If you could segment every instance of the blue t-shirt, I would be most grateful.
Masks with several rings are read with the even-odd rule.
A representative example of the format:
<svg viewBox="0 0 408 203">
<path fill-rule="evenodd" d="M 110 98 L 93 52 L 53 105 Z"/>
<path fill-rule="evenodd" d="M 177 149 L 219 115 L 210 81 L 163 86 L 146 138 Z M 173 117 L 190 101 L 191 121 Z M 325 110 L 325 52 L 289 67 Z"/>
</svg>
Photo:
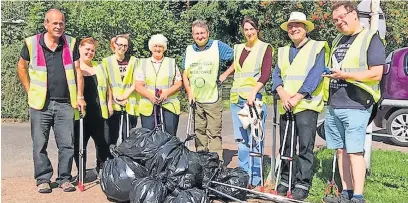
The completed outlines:
<svg viewBox="0 0 408 203">
<path fill-rule="evenodd" d="M 343 109 L 367 109 L 374 102 L 372 96 L 367 92 L 359 87 L 346 82 L 345 80 L 330 79 L 330 90 L 329 105 L 334 108 Z M 385 47 L 378 34 L 375 34 L 371 40 L 367 53 L 367 62 L 368 66 L 376 66 L 385 64 Z M 355 35 L 343 36 L 339 42 L 335 51 L 334 54 L 339 63 L 344 59 L 346 53 L 358 34 Z"/>
</svg>

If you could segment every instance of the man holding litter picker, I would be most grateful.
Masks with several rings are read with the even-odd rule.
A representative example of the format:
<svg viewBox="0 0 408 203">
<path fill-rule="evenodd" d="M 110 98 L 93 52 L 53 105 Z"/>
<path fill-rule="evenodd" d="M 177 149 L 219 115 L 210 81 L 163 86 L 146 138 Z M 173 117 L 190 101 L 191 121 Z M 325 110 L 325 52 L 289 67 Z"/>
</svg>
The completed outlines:
<svg viewBox="0 0 408 203">
<path fill-rule="evenodd" d="M 304 200 L 308 196 L 312 181 L 313 164 L 314 158 L 313 151 L 315 140 L 316 130 L 318 115 L 324 108 L 323 97 L 322 74 L 325 68 L 327 57 L 329 51 L 327 42 L 323 41 L 316 41 L 309 38 L 307 34 L 314 29 L 314 24 L 306 19 L 305 13 L 297 12 L 292 12 L 288 21 L 282 24 L 281 28 L 286 31 L 292 42 L 286 46 L 278 48 L 278 62 L 273 72 L 272 77 L 273 82 L 272 91 L 278 94 L 280 101 L 278 105 L 280 116 L 280 138 L 281 166 L 282 172 L 278 176 L 277 181 L 281 175 L 280 184 L 275 187 L 276 192 L 280 195 L 284 195 L 297 200 Z M 294 155 L 298 138 L 299 140 L 299 154 L 295 159 Z"/>
</svg>

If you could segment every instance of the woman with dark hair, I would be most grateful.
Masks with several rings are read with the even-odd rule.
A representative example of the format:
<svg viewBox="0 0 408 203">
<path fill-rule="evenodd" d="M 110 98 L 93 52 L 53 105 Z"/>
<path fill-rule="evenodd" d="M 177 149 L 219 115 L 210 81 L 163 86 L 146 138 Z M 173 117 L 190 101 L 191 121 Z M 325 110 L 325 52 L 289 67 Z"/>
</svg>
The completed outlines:
<svg viewBox="0 0 408 203">
<path fill-rule="evenodd" d="M 85 151 L 90 137 L 94 140 L 96 149 L 97 161 L 96 168 L 97 174 L 103 168 L 103 164 L 110 155 L 109 148 L 109 139 L 108 118 L 112 113 L 112 95 L 108 87 L 107 75 L 104 68 L 96 62 L 91 60 L 94 59 L 97 43 L 93 38 L 89 37 L 90 38 L 85 38 L 80 41 L 79 49 L 80 55 L 80 66 L 82 74 L 84 78 L 84 99 L 87 105 L 86 112 L 83 116 L 84 131 L 83 136 L 84 149 Z M 74 156 L 76 165 L 79 172 L 79 126 L 79 120 L 76 120 L 74 125 L 75 129 Z M 84 168 L 84 172 L 86 168 L 86 153 L 84 153 Z"/>
<path fill-rule="evenodd" d="M 234 45 L 234 65 L 220 76 L 221 82 L 225 80 L 228 75 L 234 72 L 234 81 L 231 90 L 230 98 L 234 132 L 234 138 L 238 145 L 238 154 L 239 166 L 249 173 L 252 180 L 251 185 L 255 186 L 259 185 L 261 180 L 260 167 L 260 157 L 253 157 L 253 163 L 250 163 L 250 140 L 254 133 L 251 133 L 251 127 L 244 126 L 239 118 L 238 113 L 247 105 L 258 109 L 262 120 L 260 124 L 261 131 L 263 131 L 265 121 L 267 114 L 267 110 L 266 105 L 259 101 L 254 101 L 257 99 L 262 100 L 262 96 L 265 92 L 263 87 L 269 79 L 271 73 L 273 49 L 270 44 L 264 42 L 259 39 L 259 33 L 260 31 L 257 20 L 251 17 L 245 17 L 241 24 L 244 35 L 246 39 L 245 43 Z M 252 137 L 253 142 L 253 151 L 259 153 L 263 151 L 263 141 L 255 142 L 256 137 Z"/>
<path fill-rule="evenodd" d="M 132 91 L 128 98 L 125 100 L 119 100 L 116 98 L 122 96 L 126 89 L 132 88 L 132 85 L 135 79 L 135 70 L 139 60 L 127 53 L 130 41 L 129 35 L 118 35 L 111 39 L 111 48 L 114 54 L 102 60 L 102 64 L 105 68 L 108 76 L 109 86 L 112 92 L 114 101 L 112 105 L 113 109 L 113 114 L 109 120 L 109 131 L 111 144 L 122 143 L 122 139 L 118 141 L 119 136 L 119 130 L 122 126 L 121 132 L 122 132 L 121 138 L 126 138 L 128 130 L 137 126 L 137 116 L 139 115 L 138 104 L 139 95 L 136 91 Z M 121 118 L 123 114 L 123 121 Z"/>
</svg>

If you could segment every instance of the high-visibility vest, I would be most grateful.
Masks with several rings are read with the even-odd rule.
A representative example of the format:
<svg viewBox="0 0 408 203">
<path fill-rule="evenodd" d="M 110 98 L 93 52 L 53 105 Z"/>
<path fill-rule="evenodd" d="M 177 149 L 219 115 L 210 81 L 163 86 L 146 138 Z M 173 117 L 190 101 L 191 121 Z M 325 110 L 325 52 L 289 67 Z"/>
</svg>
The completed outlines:
<svg viewBox="0 0 408 203">
<path fill-rule="evenodd" d="M 159 68 L 156 73 L 155 69 L 152 63 L 151 58 L 140 59 L 140 67 L 143 71 L 145 75 L 145 85 L 147 90 L 155 96 L 155 89 L 163 90 L 163 91 L 167 90 L 174 84 L 174 80 L 176 73 L 176 66 L 175 59 L 173 58 L 164 57 L 164 58 Z M 162 102 L 162 107 L 170 111 L 175 114 L 180 115 L 180 102 L 177 97 L 179 92 L 177 92 L 170 96 L 166 100 Z M 145 116 L 150 116 L 153 111 L 153 103 L 147 98 L 141 97 L 139 104 L 139 113 Z"/>
<path fill-rule="evenodd" d="M 95 73 L 97 81 L 97 88 L 100 106 L 102 117 L 107 120 L 109 116 L 107 104 L 108 92 L 107 90 L 108 86 L 107 79 L 107 75 L 105 71 L 105 68 L 97 62 L 96 61 L 92 61 L 92 66 L 95 70 Z M 79 112 L 75 111 L 75 120 L 79 120 Z M 85 116 L 86 112 L 86 109 L 83 115 Z"/>
<path fill-rule="evenodd" d="M 234 81 L 232 87 L 230 91 L 230 103 L 238 103 L 239 96 L 240 97 L 247 99 L 252 90 L 255 86 L 261 75 L 262 65 L 263 60 L 264 56 L 269 44 L 264 42 L 260 40 L 257 40 L 241 67 L 239 60 L 241 56 L 242 52 L 245 47 L 245 43 L 236 45 L 234 47 L 234 70 Z M 264 88 L 260 91 L 263 95 L 263 100 L 265 100 L 266 96 Z M 273 54 L 273 47 L 272 52 Z"/>
<path fill-rule="evenodd" d="M 286 92 L 290 95 L 296 94 L 303 84 L 308 74 L 315 64 L 317 56 L 323 48 L 325 51 L 325 64 L 328 59 L 329 48 L 326 41 L 321 41 L 309 40 L 300 50 L 295 57 L 291 64 L 289 58 L 290 44 L 284 47 L 280 47 L 278 51 L 278 65 L 281 71 L 281 76 L 283 80 L 283 87 Z M 321 82 L 313 93 L 312 92 L 311 98 L 304 98 L 293 108 L 292 112 L 295 114 L 302 111 L 307 110 L 313 110 L 320 113 L 324 109 L 323 94 L 323 85 Z M 284 114 L 286 112 L 283 107 L 279 101 L 278 105 L 280 114 Z"/>
<path fill-rule="evenodd" d="M 106 70 L 108 74 L 108 78 L 109 84 L 112 89 L 113 98 L 114 97 L 122 96 L 126 88 L 130 88 L 135 81 L 135 77 L 136 67 L 139 62 L 139 60 L 131 55 L 129 62 L 127 66 L 125 75 L 122 81 L 118 63 L 115 55 L 112 55 L 103 59 L 102 63 Z M 131 95 L 128 97 L 126 107 L 125 109 L 128 114 L 138 116 L 139 114 L 138 107 L 138 103 L 141 96 L 134 90 Z M 117 111 L 121 111 L 121 105 L 114 103 L 113 106 L 113 110 Z"/>
<path fill-rule="evenodd" d="M 28 93 L 28 103 L 31 108 L 40 110 L 44 107 L 46 99 L 47 91 L 47 70 L 45 57 L 42 46 L 40 44 L 40 40 L 41 34 L 38 34 L 25 39 L 30 56 L 29 69 L 30 85 Z M 75 38 L 69 36 L 64 34 L 61 38 L 64 40 L 64 44 L 62 52 L 62 61 L 65 72 L 69 93 L 70 98 L 70 102 L 73 108 L 77 108 L 77 91 L 75 74 L 74 67 L 73 56 L 72 56 L 75 44 Z"/>
<path fill-rule="evenodd" d="M 376 30 L 363 29 L 356 37 L 350 46 L 345 55 L 341 63 L 340 67 L 342 71 L 347 72 L 358 72 L 368 70 L 367 57 L 367 53 L 372 37 L 376 34 Z M 346 79 L 347 82 L 359 87 L 366 91 L 372 95 L 375 102 L 378 102 L 381 96 L 380 87 L 380 81 L 371 81 L 367 82 L 363 81 L 357 81 L 349 79 Z M 335 39 L 334 39 L 330 55 L 332 57 L 339 42 L 344 35 L 339 33 Z M 330 79 L 326 78 L 324 82 L 324 97 L 325 101 L 328 101 L 329 93 L 329 87 Z M 329 67 L 334 69 L 333 65 L 332 58 L 330 60 Z"/>
<path fill-rule="evenodd" d="M 219 67 L 219 57 L 218 40 L 214 40 L 210 48 L 206 50 L 197 52 L 193 49 L 192 45 L 189 45 L 186 50 L 185 63 L 185 71 L 187 71 L 187 76 L 190 82 L 190 86 L 194 96 L 196 102 L 203 103 L 214 103 L 218 100 L 219 96 L 218 88 L 217 84 Z"/>
</svg>

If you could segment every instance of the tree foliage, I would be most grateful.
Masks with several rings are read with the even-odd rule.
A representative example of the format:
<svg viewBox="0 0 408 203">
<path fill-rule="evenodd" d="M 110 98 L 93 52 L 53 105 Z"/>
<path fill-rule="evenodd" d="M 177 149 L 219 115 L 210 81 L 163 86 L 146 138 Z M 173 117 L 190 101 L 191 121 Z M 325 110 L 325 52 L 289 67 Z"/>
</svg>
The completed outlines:
<svg viewBox="0 0 408 203">
<path fill-rule="evenodd" d="M 147 43 L 152 34 L 162 33 L 170 40 L 166 56 L 175 57 L 179 65 L 186 47 L 193 42 L 191 35 L 191 22 L 196 19 L 201 18 L 208 20 L 211 37 L 225 42 L 231 46 L 244 41 L 244 37 L 241 29 L 241 21 L 245 15 L 250 15 L 259 19 L 262 40 L 269 43 L 276 49 L 290 42 L 286 34 L 281 30 L 280 24 L 286 21 L 291 11 L 302 11 L 315 23 L 316 29 L 309 34 L 313 39 L 332 41 L 336 34 L 336 30 L 330 20 L 331 1 L 273 1 L 191 1 L 187 2 L 179 1 L 2 1 L 2 69 L 2 118 L 9 117 L 27 118 L 27 99 L 16 75 L 16 66 L 23 39 L 32 35 L 43 31 L 44 13 L 51 8 L 57 8 L 65 12 L 66 22 L 66 33 L 79 38 L 91 36 L 98 40 L 99 44 L 96 55 L 96 60 L 100 60 L 112 53 L 109 46 L 110 39 L 117 34 L 130 34 L 133 47 L 131 47 L 132 54 L 137 57 L 148 57 L 150 54 Z M 404 1 L 384 1 L 381 6 L 387 16 L 387 52 L 406 46 L 408 41 L 406 25 L 408 24 L 408 3 Z M 13 20 L 24 20 L 23 24 L 6 23 Z"/>
</svg>

